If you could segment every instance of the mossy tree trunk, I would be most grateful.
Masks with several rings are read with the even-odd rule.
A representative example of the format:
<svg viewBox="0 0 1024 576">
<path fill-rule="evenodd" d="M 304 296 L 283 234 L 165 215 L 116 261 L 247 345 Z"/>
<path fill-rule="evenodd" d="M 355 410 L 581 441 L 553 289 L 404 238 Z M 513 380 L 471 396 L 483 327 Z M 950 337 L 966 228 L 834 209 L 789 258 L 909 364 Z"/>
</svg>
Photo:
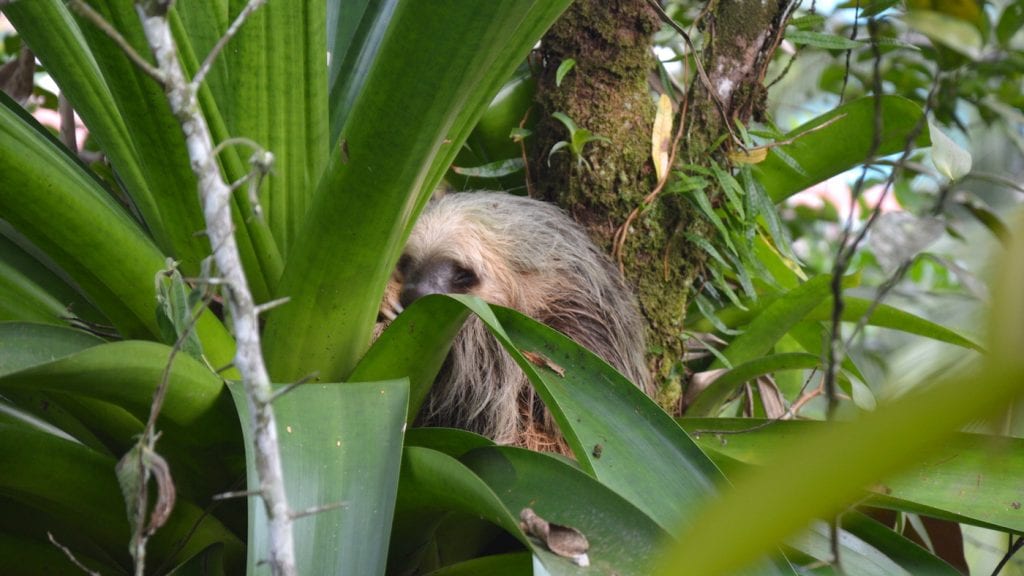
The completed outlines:
<svg viewBox="0 0 1024 576">
<path fill-rule="evenodd" d="M 657 12 L 644 0 L 577 0 L 542 40 L 538 95 L 539 119 L 531 168 L 533 195 L 559 203 L 587 228 L 592 238 L 611 254 L 617 231 L 657 184 L 651 157 L 651 142 L 656 100 L 649 86 L 649 76 L 657 70 L 651 48 L 653 35 L 661 25 Z M 647 323 L 650 367 L 665 389 L 662 402 L 676 402 L 680 381 L 679 363 L 685 349 L 682 335 L 689 292 L 700 272 L 705 256 L 683 240 L 686 233 L 706 234 L 707 227 L 684 198 L 665 190 L 631 222 L 618 257 L 623 273 L 636 292 Z M 782 22 L 788 3 L 778 0 L 763 4 L 759 0 L 718 0 L 706 17 L 706 48 L 701 56 L 727 116 L 747 121 L 762 105 L 764 71 L 780 37 L 778 22 Z M 676 162 L 708 164 L 710 146 L 725 130 L 723 117 L 702 82 L 695 82 L 690 90 L 686 136 Z M 550 114 L 563 112 L 580 127 L 608 140 L 586 144 L 581 160 L 573 157 L 567 148 L 548 156 L 556 142 L 569 139 L 567 128 Z M 569 57 L 577 63 L 556 87 L 556 70 Z"/>
</svg>

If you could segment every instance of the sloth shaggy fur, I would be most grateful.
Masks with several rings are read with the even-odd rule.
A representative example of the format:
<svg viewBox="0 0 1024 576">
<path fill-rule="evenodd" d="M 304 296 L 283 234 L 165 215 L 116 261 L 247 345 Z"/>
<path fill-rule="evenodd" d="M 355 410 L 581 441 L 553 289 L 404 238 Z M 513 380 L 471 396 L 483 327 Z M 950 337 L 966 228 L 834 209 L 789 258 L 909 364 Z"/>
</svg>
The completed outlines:
<svg viewBox="0 0 1024 576">
<path fill-rule="evenodd" d="M 387 290 L 381 311 L 382 316 L 391 319 L 416 298 L 431 293 L 463 293 L 478 296 L 487 302 L 513 308 L 564 333 L 607 361 L 650 395 L 652 390 L 644 356 L 644 326 L 633 296 L 608 258 L 594 245 L 583 230 L 555 205 L 527 198 L 492 192 L 452 193 L 430 202 L 415 226 Z M 512 444 L 540 450 L 567 451 L 554 422 L 522 371 L 474 315 L 460 331 L 417 420 L 417 425 L 459 427 L 485 435 L 502 444 Z"/>
</svg>

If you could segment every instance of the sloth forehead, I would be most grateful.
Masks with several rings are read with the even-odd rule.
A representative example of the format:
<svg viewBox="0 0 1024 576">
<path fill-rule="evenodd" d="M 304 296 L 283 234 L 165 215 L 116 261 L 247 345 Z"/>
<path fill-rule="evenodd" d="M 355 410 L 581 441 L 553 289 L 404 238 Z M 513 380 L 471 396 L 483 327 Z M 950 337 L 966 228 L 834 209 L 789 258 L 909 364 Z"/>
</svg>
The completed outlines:
<svg viewBox="0 0 1024 576">
<path fill-rule="evenodd" d="M 493 244 L 491 236 L 485 226 L 469 221 L 461 215 L 443 214 L 428 212 L 416 225 L 407 243 L 405 254 L 417 261 L 444 258 L 469 267 L 478 267 L 481 259 L 486 259 L 486 247 Z"/>
</svg>

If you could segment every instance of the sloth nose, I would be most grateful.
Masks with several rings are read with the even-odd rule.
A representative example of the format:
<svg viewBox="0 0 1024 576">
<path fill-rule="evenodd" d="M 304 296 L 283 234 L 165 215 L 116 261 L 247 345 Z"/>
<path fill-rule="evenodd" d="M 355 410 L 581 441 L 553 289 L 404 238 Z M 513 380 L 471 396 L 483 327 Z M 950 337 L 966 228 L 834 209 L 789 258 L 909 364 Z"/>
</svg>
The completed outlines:
<svg viewBox="0 0 1024 576">
<path fill-rule="evenodd" d="M 440 274 L 432 274 L 428 273 L 416 278 L 408 280 L 404 283 L 399 296 L 399 301 L 403 307 L 407 307 L 414 301 L 424 296 L 432 294 L 443 294 L 451 291 L 448 281 Z"/>
<path fill-rule="evenodd" d="M 399 301 L 403 307 L 407 307 L 414 301 L 429 294 L 438 293 L 442 292 L 433 289 L 419 282 L 413 283 L 406 283 L 401 290 L 399 297 Z"/>
</svg>

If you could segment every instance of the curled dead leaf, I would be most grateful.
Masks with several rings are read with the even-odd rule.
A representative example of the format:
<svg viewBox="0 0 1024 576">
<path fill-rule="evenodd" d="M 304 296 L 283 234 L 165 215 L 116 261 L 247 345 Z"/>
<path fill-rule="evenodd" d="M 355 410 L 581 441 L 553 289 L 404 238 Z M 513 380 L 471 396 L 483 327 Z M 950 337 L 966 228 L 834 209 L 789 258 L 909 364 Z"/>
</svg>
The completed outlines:
<svg viewBox="0 0 1024 576">
<path fill-rule="evenodd" d="M 559 556 L 568 558 L 581 567 L 589 566 L 589 558 L 587 554 L 589 543 L 586 537 L 579 531 L 574 528 L 548 522 L 537 514 L 530 508 L 524 508 L 520 515 L 520 527 L 526 534 L 539 540 L 552 552 Z"/>
</svg>

